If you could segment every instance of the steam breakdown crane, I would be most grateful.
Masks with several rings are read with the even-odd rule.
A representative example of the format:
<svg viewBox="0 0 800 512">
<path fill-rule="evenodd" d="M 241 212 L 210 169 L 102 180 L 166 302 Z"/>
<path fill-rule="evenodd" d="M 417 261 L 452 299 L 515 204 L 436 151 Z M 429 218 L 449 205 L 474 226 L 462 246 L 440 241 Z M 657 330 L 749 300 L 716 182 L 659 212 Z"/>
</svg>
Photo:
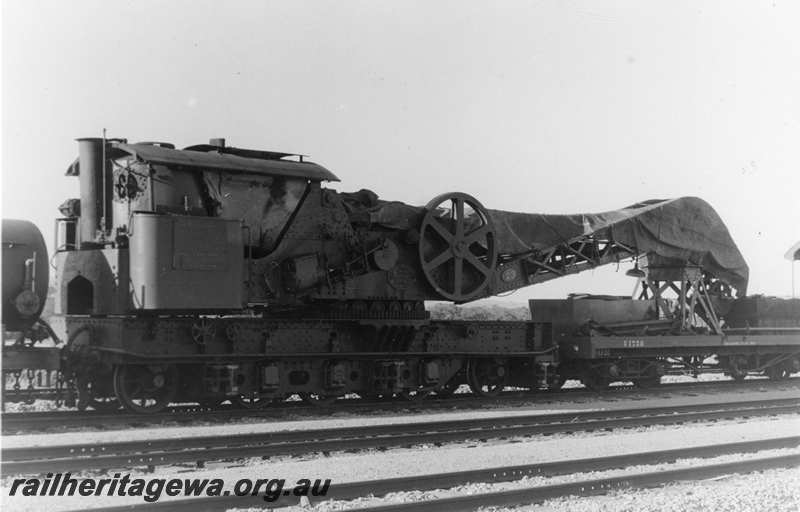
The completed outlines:
<svg viewBox="0 0 800 512">
<path fill-rule="evenodd" d="M 669 322 L 671 332 L 723 332 L 719 310 L 746 291 L 748 268 L 721 220 L 708 204 L 697 198 L 651 201 L 600 214 L 544 215 L 487 210 L 475 197 L 456 192 L 440 195 L 423 208 L 379 199 L 371 190 L 343 194 L 322 185 L 339 180 L 333 173 L 299 155 L 228 147 L 223 138 L 178 150 L 172 144 L 155 142 L 132 144 L 122 139 L 79 139 L 79 158 L 70 165 L 66 175 L 80 178 L 81 198 L 64 201 L 57 224 L 55 312 L 64 318 L 68 334 L 62 364 L 77 387 L 80 406 L 156 411 L 174 399 L 198 401 L 210 406 L 227 399 L 252 408 L 296 393 L 313 402 L 325 402 L 343 394 L 423 396 L 432 391 L 444 394 L 465 381 L 479 394 L 495 394 L 507 384 L 536 388 L 557 386 L 567 374 L 558 372 L 561 365 L 580 378 L 595 371 L 592 366 L 562 364 L 562 341 L 553 337 L 553 319 L 530 322 L 446 322 L 430 320 L 423 301 L 442 300 L 464 303 L 627 258 L 636 259 L 643 299 L 652 305 L 643 321 L 647 324 Z M 670 290 L 679 292 L 678 307 L 665 296 Z"/>
</svg>

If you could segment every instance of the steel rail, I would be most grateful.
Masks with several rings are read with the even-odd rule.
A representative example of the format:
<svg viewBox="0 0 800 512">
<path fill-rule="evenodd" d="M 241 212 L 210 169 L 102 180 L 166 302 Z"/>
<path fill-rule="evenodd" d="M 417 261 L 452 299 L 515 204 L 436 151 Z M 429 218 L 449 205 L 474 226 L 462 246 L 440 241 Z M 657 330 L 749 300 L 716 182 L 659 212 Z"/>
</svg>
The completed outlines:
<svg viewBox="0 0 800 512">
<path fill-rule="evenodd" d="M 397 492 L 448 489 L 473 483 L 495 483 L 513 481 L 526 477 L 549 477 L 593 471 L 606 471 L 634 466 L 660 464 L 691 458 L 710 458 L 737 453 L 750 453 L 768 450 L 797 448 L 800 443 L 800 436 L 702 446 L 649 452 L 639 452 L 602 457 L 566 460 L 502 467 L 336 484 L 332 483 L 325 498 L 310 498 L 315 503 L 331 500 L 350 500 L 371 495 L 377 497 Z M 265 502 L 262 494 L 255 496 L 220 496 L 189 498 L 142 504 L 125 505 L 104 509 L 115 512 L 142 508 L 200 512 L 259 506 L 280 507 L 291 506 L 298 499 L 293 496 L 283 495 L 273 502 Z M 612 479 L 600 479 L 563 485 L 552 485 L 505 492 L 540 493 L 529 499 L 530 494 L 525 494 L 512 503 L 507 501 L 502 504 L 516 504 L 537 501 L 552 497 L 596 491 L 606 492 Z M 448 498 L 429 502 L 402 504 L 401 507 L 424 507 L 428 510 L 460 510 L 464 508 L 499 504 L 493 501 L 500 492 L 478 496 L 482 503 L 448 502 Z M 795 465 L 800 461 L 798 454 L 785 459 L 758 459 L 762 461 L 771 460 L 779 467 L 784 464 Z M 736 470 L 741 471 L 771 467 L 769 463 L 761 462 L 751 466 L 738 461 Z M 702 478 L 716 475 L 719 468 L 731 464 L 719 464 L 695 469 L 703 469 L 708 476 L 696 476 Z M 673 471 L 659 471 L 659 475 L 669 475 L 668 479 L 650 483 L 663 483 L 682 478 Z M 642 474 L 623 477 L 627 483 Z"/>
<path fill-rule="evenodd" d="M 515 406 L 548 402 L 562 398 L 618 396 L 619 393 L 635 393 L 647 395 L 669 392 L 687 391 L 734 387 L 773 387 L 784 389 L 786 385 L 800 384 L 800 378 L 793 378 L 785 381 L 749 380 L 744 382 L 726 381 L 712 381 L 688 383 L 671 383 L 645 389 L 633 386 L 621 386 L 612 388 L 606 392 L 589 391 L 583 388 L 573 388 L 552 392 L 507 391 L 495 398 L 478 398 L 470 393 L 461 393 L 445 398 L 433 396 L 422 400 L 412 401 L 399 397 L 388 400 L 341 399 L 329 406 L 311 405 L 301 401 L 283 402 L 259 409 L 237 409 L 229 405 L 217 410 L 208 410 L 198 405 L 176 406 L 163 413 L 138 414 L 120 410 L 112 412 L 92 411 L 50 411 L 1 414 L 3 435 L 23 434 L 53 427 L 65 428 L 97 425 L 105 429 L 113 425 L 153 425 L 204 421 L 223 422 L 246 418 L 278 419 L 283 413 L 316 415 L 334 410 L 359 412 L 364 411 L 396 410 L 399 406 L 402 410 L 439 409 L 450 409 L 454 406 L 489 408 L 500 405 Z"/>
<path fill-rule="evenodd" d="M 796 407 L 800 413 L 800 398 L 763 401 L 742 401 L 714 404 L 699 404 L 611 410 L 602 410 L 548 414 L 535 414 L 469 419 L 447 420 L 302 430 L 287 430 L 259 433 L 250 433 L 222 436 L 218 435 L 114 442 L 58 445 L 2 449 L 2 459 L 6 461 L 100 455 L 111 453 L 155 452 L 186 449 L 194 446 L 206 448 L 242 445 L 270 444 L 331 439 L 340 440 L 352 438 L 424 433 L 507 428 L 515 426 L 556 424 L 574 426 L 576 422 L 669 415 L 695 412 L 708 413 L 715 411 L 740 411 L 744 409 L 759 409 L 765 407 Z"/>
<path fill-rule="evenodd" d="M 587 496 L 605 494 L 612 490 L 621 489 L 659 486 L 669 483 L 688 480 L 700 480 L 728 474 L 744 473 L 790 467 L 797 467 L 800 463 L 800 453 L 781 456 L 750 459 L 741 461 L 688 468 L 642 473 L 617 477 L 603 478 L 547 486 L 518 489 L 500 492 L 463 496 L 418 502 L 353 509 L 362 512 L 442 512 L 472 510 L 488 506 L 506 507 L 523 504 L 533 504 L 557 497 L 570 496 Z"/>
<path fill-rule="evenodd" d="M 498 439 L 527 436 L 659 425 L 800 413 L 800 399 L 777 400 L 711 405 L 707 404 L 676 407 L 665 407 L 548 415 L 534 415 L 336 428 L 296 431 L 282 431 L 265 433 L 121 442 L 102 444 L 47 446 L 2 449 L 2 475 L 145 466 L 151 467 L 182 463 L 198 463 L 235 458 L 283 456 L 294 456 L 311 453 L 401 447 L 473 440 Z"/>
</svg>

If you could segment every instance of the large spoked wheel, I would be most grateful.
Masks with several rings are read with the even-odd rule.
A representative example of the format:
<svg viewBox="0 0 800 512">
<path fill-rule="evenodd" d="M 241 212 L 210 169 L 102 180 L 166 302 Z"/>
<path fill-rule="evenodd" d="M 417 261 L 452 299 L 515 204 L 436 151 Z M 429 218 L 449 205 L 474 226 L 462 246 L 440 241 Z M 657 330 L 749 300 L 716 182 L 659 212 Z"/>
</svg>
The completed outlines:
<svg viewBox="0 0 800 512">
<path fill-rule="evenodd" d="M 469 362 L 468 372 L 468 383 L 473 393 L 480 396 L 491 397 L 497 396 L 503 389 L 505 385 L 507 376 L 507 370 L 502 361 L 491 359 L 477 359 Z"/>
<path fill-rule="evenodd" d="M 174 397 L 177 391 L 178 377 L 177 369 L 171 365 L 118 365 L 114 371 L 114 391 L 121 404 L 128 410 L 138 413 L 156 413 L 167 407 Z"/>
<path fill-rule="evenodd" d="M 439 195 L 428 203 L 420 230 L 419 255 L 422 268 L 429 283 L 443 298 L 458 302 L 464 302 L 478 297 L 489 282 L 495 270 L 498 250 L 495 239 L 495 229 L 491 219 L 479 201 L 468 194 L 453 192 Z"/>
</svg>

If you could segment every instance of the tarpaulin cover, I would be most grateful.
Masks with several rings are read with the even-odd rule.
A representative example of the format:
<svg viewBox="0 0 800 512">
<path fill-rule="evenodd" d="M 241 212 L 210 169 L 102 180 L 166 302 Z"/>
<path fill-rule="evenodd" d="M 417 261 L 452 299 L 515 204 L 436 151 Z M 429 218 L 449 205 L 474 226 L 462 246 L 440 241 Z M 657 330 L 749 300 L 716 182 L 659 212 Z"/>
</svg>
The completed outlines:
<svg viewBox="0 0 800 512">
<path fill-rule="evenodd" d="M 649 262 L 665 261 L 698 265 L 744 294 L 747 286 L 748 266 L 720 217 L 708 203 L 696 197 L 686 197 L 676 199 L 647 201 L 616 210 L 593 214 L 587 213 L 561 215 L 520 213 L 495 210 L 488 210 L 496 229 L 496 240 L 501 254 L 525 253 L 533 249 L 544 251 L 575 240 L 583 236 L 596 233 L 632 248 L 639 254 L 647 254 Z M 414 222 L 410 207 L 401 203 L 386 203 L 376 200 L 370 204 L 364 204 L 373 222 L 389 228 L 403 228 Z"/>
<path fill-rule="evenodd" d="M 488 210 L 496 228 L 498 245 L 501 252 L 514 253 L 534 249 L 545 250 L 586 235 L 605 230 L 610 238 L 634 249 L 640 254 L 647 254 L 651 263 L 655 259 L 684 262 L 701 266 L 716 277 L 725 281 L 742 293 L 746 291 L 749 270 L 747 264 L 720 217 L 708 203 L 697 197 L 685 197 L 669 200 L 653 200 L 635 204 L 622 209 L 593 214 L 553 215 L 516 213 L 496 210 Z"/>
</svg>

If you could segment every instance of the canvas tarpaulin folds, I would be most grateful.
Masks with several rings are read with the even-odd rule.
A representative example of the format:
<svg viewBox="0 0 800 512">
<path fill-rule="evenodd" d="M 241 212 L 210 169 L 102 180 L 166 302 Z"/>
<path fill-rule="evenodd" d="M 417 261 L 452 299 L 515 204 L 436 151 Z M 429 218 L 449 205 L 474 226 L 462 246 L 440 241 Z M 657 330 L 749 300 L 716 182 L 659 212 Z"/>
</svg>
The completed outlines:
<svg viewBox="0 0 800 512">
<path fill-rule="evenodd" d="M 651 262 L 657 260 L 686 263 L 700 266 L 718 278 L 727 282 L 741 293 L 745 294 L 748 278 L 748 266 L 725 225 L 714 209 L 704 200 L 693 196 L 674 199 L 645 201 L 617 210 L 592 214 L 588 213 L 567 215 L 531 214 L 489 210 L 497 231 L 497 239 L 501 252 L 514 253 L 535 249 L 544 250 L 589 234 L 601 232 L 615 241 L 633 248 L 640 254 L 646 254 Z"/>
<path fill-rule="evenodd" d="M 521 254 L 532 251 L 544 251 L 592 234 L 605 237 L 632 248 L 640 255 L 647 255 L 650 263 L 656 261 L 697 265 L 734 287 L 741 295 L 746 292 L 748 277 L 748 266 L 720 217 L 708 203 L 697 197 L 684 197 L 675 199 L 646 201 L 620 209 L 600 213 L 558 214 L 538 214 L 488 210 L 496 231 L 495 239 L 501 254 Z M 414 223 L 408 210 L 418 210 L 420 219 L 424 209 L 409 207 L 401 203 L 390 203 L 377 200 L 377 195 L 371 205 L 363 205 L 374 223 L 397 229 Z"/>
</svg>

